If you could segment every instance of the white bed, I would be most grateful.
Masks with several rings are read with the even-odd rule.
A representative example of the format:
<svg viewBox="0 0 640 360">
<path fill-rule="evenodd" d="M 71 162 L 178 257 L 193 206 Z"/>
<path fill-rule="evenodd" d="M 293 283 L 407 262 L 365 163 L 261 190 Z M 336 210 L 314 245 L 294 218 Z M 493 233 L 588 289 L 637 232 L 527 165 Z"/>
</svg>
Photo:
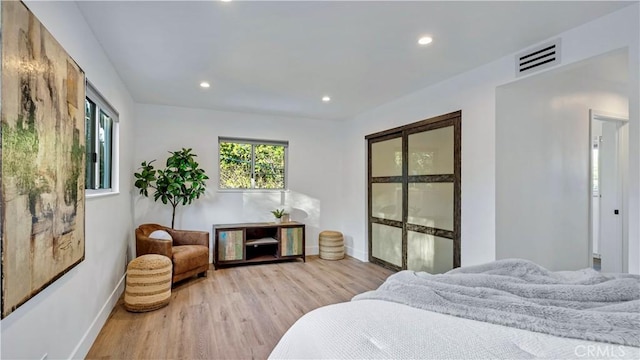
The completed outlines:
<svg viewBox="0 0 640 360">
<path fill-rule="evenodd" d="M 640 359 L 640 348 L 574 339 L 565 338 L 441 314 L 391 302 L 376 300 L 363 300 L 326 306 L 315 310 L 305 315 L 296 322 L 282 338 L 269 357 L 271 359 L 497 359 Z"/>
<path fill-rule="evenodd" d="M 285 334 L 270 355 L 269 359 L 373 359 L 377 358 L 396 359 L 529 359 L 536 358 L 555 359 L 640 359 L 640 348 L 565 338 L 441 314 L 386 301 L 374 300 L 362 300 L 331 305 L 317 309 L 303 316 Z"/>
</svg>

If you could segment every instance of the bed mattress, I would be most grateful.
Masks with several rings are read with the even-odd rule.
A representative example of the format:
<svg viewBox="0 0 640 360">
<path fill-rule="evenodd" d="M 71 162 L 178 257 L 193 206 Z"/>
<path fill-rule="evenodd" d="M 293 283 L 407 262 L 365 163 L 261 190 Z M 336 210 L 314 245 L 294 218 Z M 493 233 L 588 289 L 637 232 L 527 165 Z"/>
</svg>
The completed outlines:
<svg viewBox="0 0 640 360">
<path fill-rule="evenodd" d="M 376 300 L 362 300 L 331 305 L 317 309 L 303 316 L 288 330 L 271 353 L 270 359 L 374 359 L 378 358 L 395 359 L 611 359 L 640 359 L 640 348 L 561 337 L 446 315 L 391 302 Z"/>
</svg>

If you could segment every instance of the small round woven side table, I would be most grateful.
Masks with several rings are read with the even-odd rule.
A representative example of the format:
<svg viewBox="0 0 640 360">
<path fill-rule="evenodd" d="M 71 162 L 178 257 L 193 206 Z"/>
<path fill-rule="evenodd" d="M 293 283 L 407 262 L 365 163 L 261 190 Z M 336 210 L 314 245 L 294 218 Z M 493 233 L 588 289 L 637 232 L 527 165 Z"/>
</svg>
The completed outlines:
<svg viewBox="0 0 640 360">
<path fill-rule="evenodd" d="M 126 286 L 124 300 L 124 305 L 127 310 L 133 312 L 143 312 L 155 310 L 167 305 L 170 301 L 172 280 L 172 262 L 168 257 L 160 255 L 153 255 L 151 254 L 138 257 L 130 262 L 127 267 Z"/>
<path fill-rule="evenodd" d="M 320 258 L 328 260 L 339 260 L 344 258 L 344 242 L 343 233 L 336 231 L 323 231 L 319 234 L 319 238 Z"/>
</svg>

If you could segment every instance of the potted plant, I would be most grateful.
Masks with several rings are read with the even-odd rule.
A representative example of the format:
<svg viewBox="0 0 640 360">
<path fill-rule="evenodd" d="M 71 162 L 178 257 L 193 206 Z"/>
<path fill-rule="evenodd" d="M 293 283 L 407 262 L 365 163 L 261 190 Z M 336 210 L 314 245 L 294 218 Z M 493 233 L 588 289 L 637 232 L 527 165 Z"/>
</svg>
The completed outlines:
<svg viewBox="0 0 640 360">
<path fill-rule="evenodd" d="M 285 209 L 276 209 L 271 211 L 275 218 L 275 222 L 277 223 L 281 223 L 282 222 L 282 218 L 284 214 Z"/>
<path fill-rule="evenodd" d="M 163 204 L 171 204 L 172 208 L 172 213 L 171 228 L 174 228 L 176 207 L 180 204 L 185 205 L 191 204 L 194 200 L 199 198 L 205 191 L 205 180 L 209 179 L 203 170 L 199 168 L 199 164 L 194 159 L 197 155 L 191 153 L 192 149 L 188 149 L 182 148 L 180 151 L 170 152 L 171 156 L 166 160 L 166 168 L 163 170 L 155 169 L 153 165 L 154 160 L 148 162 L 144 161 L 140 164 L 142 170 L 138 173 L 133 173 L 136 179 L 135 183 L 135 187 L 140 189 L 140 194 L 149 197 L 148 192 L 149 188 L 154 189 L 154 201 L 161 200 Z"/>
</svg>

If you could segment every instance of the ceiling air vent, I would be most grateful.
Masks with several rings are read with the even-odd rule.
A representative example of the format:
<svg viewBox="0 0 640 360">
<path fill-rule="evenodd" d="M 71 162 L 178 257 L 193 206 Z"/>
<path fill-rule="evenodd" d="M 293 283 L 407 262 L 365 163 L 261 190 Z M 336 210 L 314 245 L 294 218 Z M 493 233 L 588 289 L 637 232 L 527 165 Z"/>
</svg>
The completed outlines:
<svg viewBox="0 0 640 360">
<path fill-rule="evenodd" d="M 560 63 L 560 38 L 538 46 L 536 48 L 530 49 L 516 55 L 516 76 L 523 76 L 555 65 Z"/>
</svg>

